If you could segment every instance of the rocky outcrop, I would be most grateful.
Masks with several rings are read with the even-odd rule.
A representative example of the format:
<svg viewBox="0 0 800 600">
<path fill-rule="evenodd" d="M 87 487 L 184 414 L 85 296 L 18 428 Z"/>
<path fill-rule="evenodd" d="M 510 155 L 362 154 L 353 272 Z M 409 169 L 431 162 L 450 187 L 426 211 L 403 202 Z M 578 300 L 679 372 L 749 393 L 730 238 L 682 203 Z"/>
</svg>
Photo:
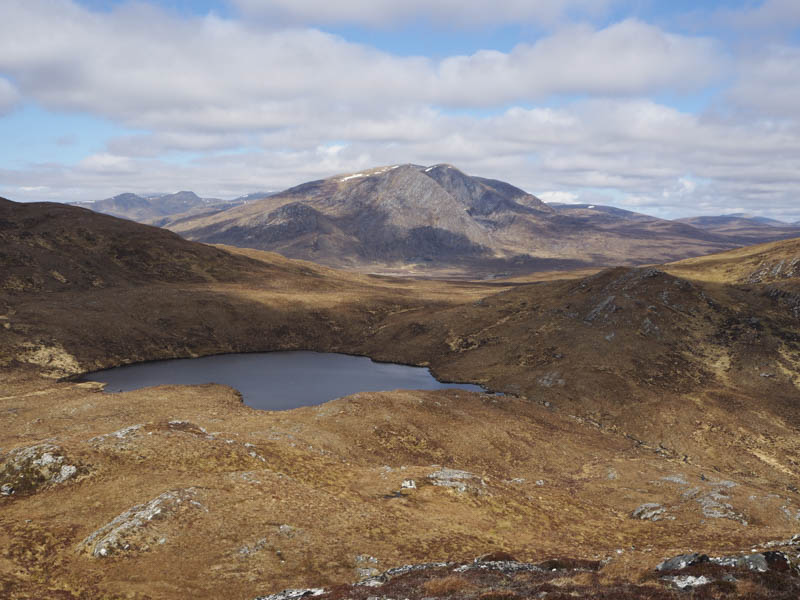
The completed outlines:
<svg viewBox="0 0 800 600">
<path fill-rule="evenodd" d="M 194 488 L 187 488 L 163 493 L 149 502 L 134 506 L 92 533 L 81 542 L 78 549 L 95 557 L 101 558 L 123 553 L 147 551 L 154 545 L 160 545 L 167 542 L 167 537 L 156 524 L 167 519 L 173 519 L 181 513 L 191 510 L 206 509 L 195 499 L 199 492 Z"/>
<path fill-rule="evenodd" d="M 539 563 L 520 562 L 506 552 L 493 552 L 466 563 L 434 562 L 399 566 L 346 587 L 340 586 L 330 591 L 319 588 L 294 589 L 259 597 L 253 600 L 288 600 L 317 596 L 339 600 L 346 598 L 431 598 L 429 583 L 442 579 L 465 583 L 473 581 L 490 590 L 499 584 L 511 581 L 525 582 L 532 587 L 527 591 L 532 592 L 542 586 L 546 589 L 549 580 L 601 570 L 602 564 L 598 561 L 571 559 L 553 559 Z M 490 597 L 494 598 L 511 598 L 524 597 L 515 594 Z M 479 598 L 490 598 L 477 592 L 469 597 Z M 374 592 L 366 588 L 381 588 Z M 455 598 L 460 596 L 448 593 L 448 596 Z M 544 597 L 534 595 L 530 597 Z"/>
<path fill-rule="evenodd" d="M 43 488 L 64 483 L 74 478 L 88 469 L 69 459 L 62 448 L 52 443 L 43 443 L 32 446 L 19 448 L 11 452 L 0 464 L 0 496 L 20 496 L 34 493 Z"/>
<path fill-rule="evenodd" d="M 679 571 L 691 566 L 704 563 L 709 561 L 709 557 L 707 555 L 696 553 L 690 553 L 688 554 L 682 554 L 665 560 L 657 565 L 656 570 L 659 571 Z"/>
<path fill-rule="evenodd" d="M 680 589 L 691 589 L 719 582 L 734 584 L 741 578 L 750 578 L 768 573 L 785 576 L 792 580 L 792 584 L 800 589 L 800 584 L 797 580 L 800 576 L 800 567 L 792 562 L 786 553 L 779 551 L 761 552 L 737 555 L 711 556 L 697 553 L 683 554 L 664 560 L 656 568 L 656 572 L 665 574 L 660 577 L 661 581 Z"/>
<path fill-rule="evenodd" d="M 278 593 L 265 596 L 260 596 L 254 600 L 298 600 L 304 598 L 319 596 L 324 593 L 324 589 L 320 588 L 310 588 L 308 589 L 288 589 Z"/>
<path fill-rule="evenodd" d="M 800 257 L 796 257 L 791 259 L 783 259 L 776 261 L 766 261 L 761 263 L 756 270 L 749 274 L 744 280 L 747 283 L 760 283 L 800 277 Z"/>
<path fill-rule="evenodd" d="M 659 521 L 665 517 L 666 511 L 664 507 L 657 503 L 645 503 L 636 508 L 630 516 L 635 519 L 655 521 Z"/>
</svg>

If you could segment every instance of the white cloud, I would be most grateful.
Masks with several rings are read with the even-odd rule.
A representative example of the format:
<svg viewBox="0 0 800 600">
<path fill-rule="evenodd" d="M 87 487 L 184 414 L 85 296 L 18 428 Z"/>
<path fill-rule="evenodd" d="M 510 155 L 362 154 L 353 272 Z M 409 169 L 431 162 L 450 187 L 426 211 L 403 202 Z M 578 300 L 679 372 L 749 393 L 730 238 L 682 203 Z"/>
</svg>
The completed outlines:
<svg viewBox="0 0 800 600">
<path fill-rule="evenodd" d="M 800 119 L 800 47 L 777 44 L 770 44 L 750 53 L 741 60 L 738 78 L 730 93 L 731 100 L 739 106 L 762 115 L 771 115 L 781 117 L 791 116 Z"/>
<path fill-rule="evenodd" d="M 709 38 L 674 34 L 638 20 L 627 20 L 599 29 L 584 25 L 559 25 L 535 43 L 520 44 L 507 52 L 485 51 L 439 59 L 397 56 L 313 29 L 269 28 L 217 17 L 181 18 L 140 3 L 97 14 L 66 0 L 26 0 L 3 5 L 4 32 L 0 42 L 0 90 L 0 112 L 21 99 L 51 108 L 104 116 L 139 132 L 107 141 L 106 147 L 73 166 L 43 165 L 0 170 L 0 193 L 20 199 L 92 199 L 127 190 L 143 192 L 191 189 L 208 196 L 233 196 L 255 190 L 278 189 L 317 178 L 383 164 L 451 162 L 473 174 L 506 180 L 544 198 L 603 203 L 599 197 L 676 215 L 689 210 L 728 212 L 728 206 L 770 207 L 774 214 L 800 216 L 795 193 L 800 183 L 800 51 L 793 44 L 770 44 L 738 58 Z M 346 22 L 357 21 L 357 10 L 373 11 L 364 24 L 418 16 L 425 10 L 423 3 L 293 2 L 271 2 L 297 22 L 318 8 L 320 23 L 336 10 Z M 593 7 L 594 2 L 527 2 L 460 3 L 463 22 L 535 21 Z M 651 99 L 661 92 L 701 89 L 734 75 L 735 85 L 719 98 L 735 102 L 697 115 Z M 453 3 L 431 3 L 436 19 L 445 18 Z M 561 96 L 578 98 L 566 104 Z"/>
<path fill-rule="evenodd" d="M 627 20 L 598 31 L 588 26 L 569 27 L 532 45 L 521 44 L 507 54 L 495 51 L 482 51 L 470 56 L 449 57 L 441 62 L 437 71 L 447 100 L 454 103 L 469 90 L 469 97 L 475 105 L 481 105 L 547 97 L 551 94 L 637 95 L 666 89 L 686 91 L 713 82 L 727 71 L 727 65 L 711 40 L 668 34 L 653 26 L 634 20 Z"/>
<path fill-rule="evenodd" d="M 800 4 L 795 0 L 767 0 L 752 8 L 748 7 L 741 9 L 724 11 L 723 16 L 725 20 L 740 28 L 751 30 L 756 29 L 791 29 L 800 25 Z"/>
<path fill-rule="evenodd" d="M 543 192 L 536 195 L 545 202 L 550 203 L 577 204 L 583 203 L 577 193 L 566 191 L 551 191 L 547 192 Z"/>
<path fill-rule="evenodd" d="M 407 0 L 400 2 L 393 0 L 341 0 L 334 2 L 323 0 L 232 0 L 247 16 L 258 16 L 273 21 L 315 25 L 326 24 L 354 24 L 389 27 L 423 20 L 450 25 L 483 27 L 494 24 L 519 23 L 552 23 L 572 14 L 595 16 L 603 13 L 613 4 L 614 0 L 496 0 L 490 3 L 483 0 Z"/>
<path fill-rule="evenodd" d="M 668 34 L 639 21 L 626 21 L 597 31 L 587 26 L 569 28 L 532 44 L 520 44 L 508 53 L 487 51 L 435 60 L 422 57 L 398 57 L 312 29 L 267 31 L 212 16 L 181 21 L 144 5 L 132 5 L 108 14 L 91 13 L 68 2 L 30 0 L 4 9 L 5 32 L 0 39 L 0 69 L 15 77 L 23 93 L 50 108 L 97 112 L 135 127 L 199 131 L 267 130 L 291 127 L 311 119 L 339 120 L 370 113 L 380 120 L 393 110 L 434 104 L 448 108 L 481 107 L 547 98 L 551 94 L 644 94 L 663 89 L 692 89 L 714 78 L 726 67 L 714 44 L 706 39 Z"/>
</svg>

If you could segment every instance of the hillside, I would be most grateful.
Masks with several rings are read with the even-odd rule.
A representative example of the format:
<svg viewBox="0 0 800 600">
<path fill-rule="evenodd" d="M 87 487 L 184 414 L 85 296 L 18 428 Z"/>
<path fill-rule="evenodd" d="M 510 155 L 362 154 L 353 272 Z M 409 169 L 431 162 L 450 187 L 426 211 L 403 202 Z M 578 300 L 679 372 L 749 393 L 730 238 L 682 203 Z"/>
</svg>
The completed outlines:
<svg viewBox="0 0 800 600">
<path fill-rule="evenodd" d="M 177 235 L 159 228 L 136 224 L 81 208 L 55 203 L 17 203 L 0 198 L 0 262 L 3 266 L 0 276 L 0 290 L 33 292 L 99 288 L 121 285 L 131 286 L 138 283 L 232 281 L 255 272 L 266 273 L 264 265 L 202 244 L 188 243 Z"/>
<path fill-rule="evenodd" d="M 693 258 L 666 265 L 666 269 L 673 274 L 691 278 L 697 278 L 709 281 L 744 284 L 757 283 L 794 282 L 800 275 L 800 238 L 751 246 L 709 256 Z"/>
<path fill-rule="evenodd" d="M 784 223 L 776 220 L 737 214 L 729 215 L 692 217 L 676 220 L 679 222 L 708 231 L 715 234 L 735 238 L 745 245 L 755 244 L 800 236 L 800 229 L 797 224 Z"/>
<path fill-rule="evenodd" d="M 5 598 L 230 598 L 250 600 L 288 588 L 325 587 L 330 598 L 431 597 L 448 589 L 469 598 L 513 598 L 533 594 L 672 599 L 688 597 L 654 568 L 665 559 L 688 551 L 733 558 L 733 566 L 701 565 L 689 572 L 711 578 L 704 594 L 717 598 L 791 598 L 798 588 L 794 569 L 799 518 L 800 335 L 791 296 L 799 281 L 794 271 L 777 281 L 727 283 L 717 273 L 719 263 L 737 264 L 734 254 L 692 265 L 691 277 L 674 272 L 675 266 L 609 269 L 566 279 L 514 282 L 421 281 L 345 273 L 263 252 L 203 246 L 153 228 L 71 207 L 6 203 L 1 204 L 4 242 L 36 285 L 0 287 L 0 416 L 0 594 Z M 410 390 L 355 394 L 317 406 L 282 412 L 257 411 L 244 406 L 235 390 L 220 385 L 163 386 L 119 394 L 101 394 L 98 385 L 61 378 L 108 366 L 161 358 L 282 349 L 336 351 L 430 367 L 442 379 L 477 382 L 506 395 Z M 539 569 L 502 572 L 456 570 L 481 555 L 502 550 Z M 423 567 L 380 587 L 343 587 L 396 566 L 453 561 L 449 567 Z M 797 255 L 796 240 L 748 250 L 752 265 L 773 264 Z M 766 573 L 752 571 L 735 557 L 782 550 L 790 559 L 787 571 L 772 553 Z M 59 288 L 48 281 L 57 256 L 74 257 L 74 284 Z M 110 238 L 139 241 L 140 260 L 127 264 L 111 251 Z M 106 274 L 106 287 L 92 285 L 94 272 Z"/>
<path fill-rule="evenodd" d="M 673 260 L 736 247 L 738 241 L 682 224 L 637 215 L 618 219 L 623 210 L 611 217 L 562 207 L 555 209 L 520 189 L 500 181 L 469 176 L 449 165 L 395 165 L 303 184 L 261 200 L 210 215 L 163 223 L 169 228 L 192 240 L 277 251 L 287 257 L 307 259 L 327 265 L 374 271 L 391 271 L 439 274 L 447 270 L 478 276 L 617 264 L 638 264 Z"/>
</svg>

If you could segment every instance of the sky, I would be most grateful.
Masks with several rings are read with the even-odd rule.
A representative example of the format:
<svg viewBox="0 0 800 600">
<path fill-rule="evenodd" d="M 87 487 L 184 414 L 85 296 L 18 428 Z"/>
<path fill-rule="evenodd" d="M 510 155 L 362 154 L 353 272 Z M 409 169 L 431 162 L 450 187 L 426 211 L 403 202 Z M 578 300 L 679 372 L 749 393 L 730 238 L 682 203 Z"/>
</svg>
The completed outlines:
<svg viewBox="0 0 800 600">
<path fill-rule="evenodd" d="M 16 201 L 80 201 L 102 199 L 125 191 L 145 194 L 192 190 L 204 197 L 231 198 L 252 192 L 280 190 L 306 181 L 383 165 L 450 163 L 468 174 L 504 180 L 550 202 L 606 204 L 667 218 L 741 212 L 789 221 L 800 221 L 800 4 L 797 0 L 492 0 L 138 0 L 0 0 L 0 195 Z"/>
</svg>

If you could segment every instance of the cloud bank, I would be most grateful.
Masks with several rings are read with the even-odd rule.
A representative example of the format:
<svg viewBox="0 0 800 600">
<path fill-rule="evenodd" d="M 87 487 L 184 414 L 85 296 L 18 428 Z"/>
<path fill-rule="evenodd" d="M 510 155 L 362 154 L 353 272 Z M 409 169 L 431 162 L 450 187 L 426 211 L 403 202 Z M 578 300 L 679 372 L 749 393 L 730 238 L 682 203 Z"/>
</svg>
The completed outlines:
<svg viewBox="0 0 800 600">
<path fill-rule="evenodd" d="M 176 16 L 150 4 L 125 4 L 110 12 L 95 12 L 67 0 L 13 0 L 2 9 L 6 29 L 0 39 L 0 114 L 14 119 L 14 108 L 29 103 L 53 112 L 96 115 L 119 125 L 121 133 L 103 140 L 100 149 L 75 161 L 0 166 L 0 193 L 19 199 L 90 200 L 122 191 L 168 191 L 191 188 L 207 196 L 231 196 L 255 190 L 277 189 L 315 178 L 382 164 L 450 162 L 474 174 L 505 179 L 543 197 L 631 206 L 663 216 L 759 209 L 779 218 L 800 219 L 794 196 L 800 180 L 800 48 L 781 37 L 753 49 L 725 42 L 723 36 L 670 31 L 638 17 L 593 24 L 587 15 L 607 15 L 611 1 L 496 2 L 490 11 L 479 2 L 343 2 L 235 0 L 243 16 Z M 468 54 L 437 57 L 399 55 L 310 26 L 339 21 L 380 28 L 425 14 L 438 23 L 458 12 L 456 26 L 521 21 L 549 24 L 540 36 L 511 44 L 508 50 L 478 49 Z"/>
</svg>

